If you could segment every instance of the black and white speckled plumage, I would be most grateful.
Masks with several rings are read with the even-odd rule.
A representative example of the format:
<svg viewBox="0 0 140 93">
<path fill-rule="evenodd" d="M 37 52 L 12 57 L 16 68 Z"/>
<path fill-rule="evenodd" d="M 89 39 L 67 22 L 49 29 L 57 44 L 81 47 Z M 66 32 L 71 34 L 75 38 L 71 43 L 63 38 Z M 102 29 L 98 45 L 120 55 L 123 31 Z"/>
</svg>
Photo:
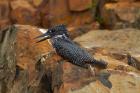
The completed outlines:
<svg viewBox="0 0 140 93">
<path fill-rule="evenodd" d="M 88 66 L 88 64 L 92 64 L 96 66 L 97 65 L 101 67 L 105 68 L 106 64 L 103 62 L 99 62 L 92 57 L 88 52 L 80 47 L 71 40 L 70 39 L 65 37 L 66 36 L 61 36 L 63 37 L 53 38 L 51 40 L 52 44 L 54 48 L 59 55 L 65 59 L 66 59 L 70 62 L 81 67 L 87 68 Z"/>
<path fill-rule="evenodd" d="M 80 47 L 71 40 L 68 35 L 67 30 L 64 25 L 60 25 L 56 26 L 52 28 L 49 29 L 47 33 L 48 34 L 51 36 L 50 40 L 53 46 L 53 47 L 59 55 L 65 59 L 66 59 L 73 64 L 74 64 L 81 67 L 88 68 L 88 64 L 89 64 L 103 68 L 106 68 L 107 64 L 104 62 L 95 60 L 88 52 Z"/>
<path fill-rule="evenodd" d="M 57 53 L 65 59 L 66 59 L 72 63 L 79 66 L 84 67 L 86 67 L 86 64 L 84 63 L 91 61 L 92 61 L 92 59 L 88 53 L 84 50 L 79 47 L 75 44 L 73 43 L 75 42 L 73 42 L 67 38 L 63 37 L 62 38 L 58 37 L 60 38 L 54 38 L 50 41 L 52 41 L 52 44 L 55 49 Z"/>
</svg>

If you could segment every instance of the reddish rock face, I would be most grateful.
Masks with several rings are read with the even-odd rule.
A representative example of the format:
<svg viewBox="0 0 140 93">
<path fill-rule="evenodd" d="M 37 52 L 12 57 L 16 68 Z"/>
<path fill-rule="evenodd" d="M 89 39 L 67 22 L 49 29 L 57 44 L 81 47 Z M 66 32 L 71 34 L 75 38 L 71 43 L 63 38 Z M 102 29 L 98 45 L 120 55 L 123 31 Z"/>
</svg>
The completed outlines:
<svg viewBox="0 0 140 93">
<path fill-rule="evenodd" d="M 68 7 L 67 0 L 50 0 L 49 5 L 49 15 L 48 13 L 49 17 L 49 20 L 51 20 L 51 25 L 54 25 L 64 23 L 68 23 L 69 18 L 70 19 Z"/>
<path fill-rule="evenodd" d="M 0 25 L 6 26 L 4 25 L 10 23 L 19 24 L 25 24 L 38 26 L 49 27 L 58 24 L 65 24 L 71 26 L 81 26 L 87 24 L 92 24 L 92 18 L 93 16 L 90 11 L 91 10 L 87 10 L 91 7 L 91 0 L 80 0 L 76 1 L 66 0 L 29 0 L 8 0 L 4 1 L 1 1 L 0 4 L 1 2 L 0 9 L 1 7 L 1 12 L 5 12 L 0 16 L 4 16 L 3 17 L 0 22 Z M 70 11 L 75 11 L 74 13 Z M 9 11 L 9 7 L 11 8 Z M 10 14 L 10 18 L 9 16 Z"/>
<path fill-rule="evenodd" d="M 43 42 L 39 43 L 36 43 L 37 40 L 35 39 L 34 38 L 41 34 L 42 34 L 39 30 L 38 28 L 30 26 L 23 26 L 17 25 L 17 31 L 18 29 L 16 40 L 16 51 L 17 57 L 16 55 L 17 64 L 19 67 L 25 70 L 29 73 L 29 81 L 28 86 L 36 89 L 31 89 L 31 91 L 38 91 L 41 93 L 44 93 L 41 91 L 48 91 L 51 89 L 47 90 L 44 90 L 47 88 L 42 88 L 42 86 L 44 87 L 49 85 L 50 87 L 49 83 L 52 82 L 52 80 L 49 80 L 48 82 L 49 77 L 51 77 L 53 78 L 53 87 L 55 87 L 55 84 L 59 83 L 59 81 L 57 80 L 60 80 L 60 83 L 61 83 L 61 77 L 60 79 L 59 74 L 57 77 L 57 73 L 58 75 L 60 72 L 60 76 L 62 75 L 60 62 L 58 62 L 61 58 L 57 55 L 56 54 L 52 56 L 51 57 L 51 58 L 46 60 L 41 68 L 40 67 L 40 64 L 37 64 L 38 60 L 40 59 L 42 54 L 46 54 L 53 50 L 52 46 L 49 44 L 47 40 Z M 42 73 L 42 70 L 41 71 L 36 68 L 39 67 L 40 69 L 44 69 L 43 71 L 45 71 L 46 72 Z M 40 74 L 46 75 L 47 73 L 47 79 Z M 45 78 L 45 81 L 42 80 L 40 79 Z M 54 79 L 57 78 L 59 78 L 58 79 Z M 44 85 L 44 86 L 42 85 L 43 83 Z M 40 78 L 39 80 L 37 79 Z M 49 74 L 50 72 L 50 76 Z M 34 93 L 36 92 L 32 92 Z"/>
<path fill-rule="evenodd" d="M 7 0 L 0 0 L 0 29 L 10 24 L 10 20 L 9 16 L 10 14 L 10 10 L 9 1 Z"/>
<path fill-rule="evenodd" d="M 13 19 L 14 23 L 20 24 L 24 24 L 28 25 L 26 24 L 31 25 L 37 25 L 35 26 L 39 25 L 41 20 L 40 21 L 40 17 L 38 11 L 34 10 L 34 11 L 24 8 L 19 8 L 21 7 L 14 9 L 11 14 L 12 16 L 12 21 Z"/>
<path fill-rule="evenodd" d="M 100 28 L 111 28 L 109 29 L 118 28 L 122 28 L 127 26 L 140 28 L 139 27 L 139 10 L 140 4 L 139 0 L 90 0 L 0 0 L 0 26 L 3 27 L 11 23 L 22 24 L 37 25 L 35 26 L 47 27 L 45 28 L 58 24 L 65 24 L 69 26 L 78 26 L 89 25 L 93 24 L 95 19 L 101 24 Z M 92 10 L 94 11 L 91 11 L 93 4 L 96 8 Z M 123 23 L 119 21 L 123 21 L 125 23 Z M 95 17 L 94 19 L 95 15 L 96 13 L 96 19 Z"/>
<path fill-rule="evenodd" d="M 36 40 L 34 38 L 40 34 L 42 34 L 39 31 L 39 29 L 31 26 L 17 26 L 18 30 L 17 37 L 17 47 L 16 51 L 17 55 L 17 63 L 20 67 L 24 69 L 28 69 L 28 70 L 30 74 L 30 77 L 31 81 L 34 77 L 35 73 L 34 74 L 35 70 L 35 66 L 38 56 L 36 55 L 40 55 L 46 53 L 47 53 L 52 50 L 52 48 L 48 42 L 46 41 L 40 43 L 36 43 Z"/>
<path fill-rule="evenodd" d="M 26 1 L 22 1 L 16 0 L 17 1 L 12 1 L 11 4 L 12 9 L 11 13 L 11 17 L 14 23 L 21 24 L 36 25 L 40 25 L 41 22 L 40 17 L 40 12 L 37 11 L 34 7 L 29 4 L 30 3 Z"/>
<path fill-rule="evenodd" d="M 83 11 L 89 9 L 92 5 L 92 0 L 68 0 L 69 4 L 70 11 Z"/>
</svg>

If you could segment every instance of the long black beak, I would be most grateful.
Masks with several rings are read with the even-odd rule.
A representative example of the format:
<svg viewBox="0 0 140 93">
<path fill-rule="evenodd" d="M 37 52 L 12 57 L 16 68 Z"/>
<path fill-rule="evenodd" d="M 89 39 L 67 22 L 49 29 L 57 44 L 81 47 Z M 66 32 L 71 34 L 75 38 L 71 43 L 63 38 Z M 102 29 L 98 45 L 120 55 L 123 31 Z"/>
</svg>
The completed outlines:
<svg viewBox="0 0 140 93">
<path fill-rule="evenodd" d="M 50 38 L 50 34 L 49 36 L 46 32 L 45 34 L 43 34 L 39 36 L 38 36 L 34 39 L 40 39 L 35 43 L 38 43 L 44 41 L 45 41 L 45 40 Z"/>
</svg>

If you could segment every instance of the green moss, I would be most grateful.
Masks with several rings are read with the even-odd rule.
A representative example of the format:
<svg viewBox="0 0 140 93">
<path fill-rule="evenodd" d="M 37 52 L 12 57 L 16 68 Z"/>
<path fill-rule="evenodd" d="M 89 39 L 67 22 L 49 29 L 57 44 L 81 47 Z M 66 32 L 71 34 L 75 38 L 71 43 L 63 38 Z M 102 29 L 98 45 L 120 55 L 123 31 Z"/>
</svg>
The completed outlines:
<svg viewBox="0 0 140 93">
<path fill-rule="evenodd" d="M 95 16 L 95 20 L 99 22 L 101 24 L 104 22 L 102 17 L 97 16 L 96 18 Z"/>
</svg>

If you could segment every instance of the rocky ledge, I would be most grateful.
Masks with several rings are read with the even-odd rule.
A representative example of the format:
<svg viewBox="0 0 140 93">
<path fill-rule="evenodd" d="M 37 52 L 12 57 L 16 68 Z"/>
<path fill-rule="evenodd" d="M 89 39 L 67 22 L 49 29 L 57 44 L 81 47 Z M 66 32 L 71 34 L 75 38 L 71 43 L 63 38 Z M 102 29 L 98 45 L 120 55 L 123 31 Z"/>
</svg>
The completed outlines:
<svg viewBox="0 0 140 93">
<path fill-rule="evenodd" d="M 12 26 L 1 31 L 0 32 L 0 55 L 1 59 L 0 72 L 1 73 L 0 80 L 0 93 L 140 93 L 140 87 L 139 56 L 139 43 L 138 43 L 140 35 L 140 31 L 135 29 L 122 29 L 118 31 L 106 31 L 102 30 L 98 31 L 91 31 L 88 33 L 78 37 L 73 40 L 78 43 L 82 47 L 87 49 L 96 59 L 101 60 L 108 62 L 108 68 L 105 70 L 97 71 L 98 77 L 93 77 L 90 71 L 73 65 L 68 62 L 64 60 L 56 54 L 46 56 L 49 52 L 53 50 L 51 45 L 49 45 L 48 41 L 40 42 L 42 43 L 37 44 L 34 38 L 35 37 L 41 34 L 42 29 L 36 27 L 25 25 L 15 25 L 15 27 Z M 112 85 L 111 89 L 107 87 L 100 82 L 102 81 L 106 83 L 104 80 L 104 77 L 109 79 Z"/>
</svg>

